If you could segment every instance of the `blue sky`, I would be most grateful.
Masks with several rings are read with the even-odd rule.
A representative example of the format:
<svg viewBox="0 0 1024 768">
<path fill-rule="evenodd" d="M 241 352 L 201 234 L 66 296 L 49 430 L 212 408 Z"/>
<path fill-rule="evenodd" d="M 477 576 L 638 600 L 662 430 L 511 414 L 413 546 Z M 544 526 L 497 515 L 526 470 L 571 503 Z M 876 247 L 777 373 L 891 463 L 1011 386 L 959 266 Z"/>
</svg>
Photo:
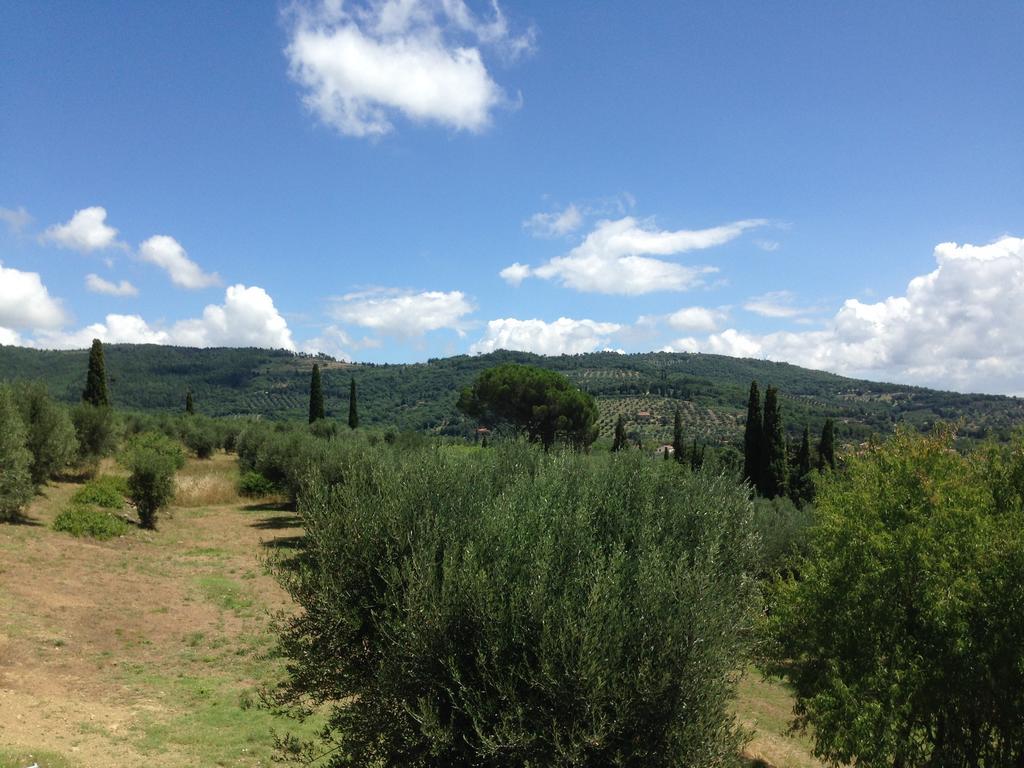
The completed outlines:
<svg viewBox="0 0 1024 768">
<path fill-rule="evenodd" d="M 966 390 L 1024 393 L 1024 60 L 1020 46 L 1024 7 L 1020 2 L 960 3 L 469 2 L 446 0 L 324 3 L 0 2 L 0 342 L 47 347 L 83 347 L 91 338 L 201 345 L 287 346 L 369 361 L 409 361 L 503 347 L 554 353 L 602 349 L 703 351 L 784 360 L 846 374 Z"/>
</svg>

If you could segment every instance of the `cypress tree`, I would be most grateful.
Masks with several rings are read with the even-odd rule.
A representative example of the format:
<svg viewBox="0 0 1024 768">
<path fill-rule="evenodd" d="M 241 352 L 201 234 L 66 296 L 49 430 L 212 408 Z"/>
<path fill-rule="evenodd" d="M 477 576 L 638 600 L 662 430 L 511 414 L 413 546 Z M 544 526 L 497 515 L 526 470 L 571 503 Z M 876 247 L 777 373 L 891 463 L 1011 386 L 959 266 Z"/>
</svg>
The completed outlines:
<svg viewBox="0 0 1024 768">
<path fill-rule="evenodd" d="M 699 453 L 698 451 L 697 440 L 694 438 L 691 450 L 690 459 L 690 469 L 695 472 L 700 470 L 703 465 L 705 446 L 701 445 Z"/>
<path fill-rule="evenodd" d="M 827 419 L 824 425 L 818 448 L 819 459 L 818 462 L 818 470 L 822 472 L 827 468 L 835 470 L 834 440 L 834 425 L 832 419 Z"/>
<path fill-rule="evenodd" d="M 676 408 L 674 416 L 673 443 L 674 457 L 677 462 L 682 463 L 685 458 L 685 450 L 683 442 L 682 417 L 680 409 Z"/>
<path fill-rule="evenodd" d="M 194 403 L 192 391 L 188 391 L 186 396 L 185 405 L 185 413 L 188 415 L 194 415 Z"/>
<path fill-rule="evenodd" d="M 348 424 L 351 429 L 356 429 L 359 422 L 357 408 L 357 399 L 356 384 L 353 376 L 350 385 L 350 396 L 349 403 Z"/>
<path fill-rule="evenodd" d="M 744 477 L 756 488 L 760 488 L 761 483 L 760 476 L 762 432 L 762 419 L 759 389 L 756 381 L 752 381 L 750 388 L 747 416 L 744 437 Z"/>
<path fill-rule="evenodd" d="M 809 432 L 809 428 L 805 425 L 800 446 L 796 454 L 795 460 L 790 481 L 790 498 L 797 504 L 812 501 L 814 496 L 814 484 L 810 477 L 811 465 L 811 454 Z"/>
<path fill-rule="evenodd" d="M 617 452 L 626 446 L 626 441 L 625 424 L 623 416 L 619 414 L 616 421 L 613 440 L 612 449 L 613 452 Z"/>
<path fill-rule="evenodd" d="M 309 402 L 309 413 L 308 418 L 310 423 L 325 417 L 325 410 L 321 376 L 319 365 L 315 363 L 312 370 L 311 376 Z"/>
<path fill-rule="evenodd" d="M 95 406 L 109 406 L 109 400 L 105 370 L 105 363 L 102 342 L 98 339 L 94 339 L 90 350 L 86 385 L 82 395 L 82 400 Z"/>
<path fill-rule="evenodd" d="M 798 476 L 802 477 L 809 473 L 811 468 L 810 459 L 809 428 L 805 425 L 800 448 L 797 457 L 797 468 Z"/>
<path fill-rule="evenodd" d="M 786 445 L 780 406 L 778 400 L 778 390 L 770 385 L 766 390 L 764 405 L 762 436 L 762 463 L 760 467 L 761 485 L 760 489 L 763 496 L 771 498 L 785 494 L 787 483 L 787 468 Z"/>
</svg>

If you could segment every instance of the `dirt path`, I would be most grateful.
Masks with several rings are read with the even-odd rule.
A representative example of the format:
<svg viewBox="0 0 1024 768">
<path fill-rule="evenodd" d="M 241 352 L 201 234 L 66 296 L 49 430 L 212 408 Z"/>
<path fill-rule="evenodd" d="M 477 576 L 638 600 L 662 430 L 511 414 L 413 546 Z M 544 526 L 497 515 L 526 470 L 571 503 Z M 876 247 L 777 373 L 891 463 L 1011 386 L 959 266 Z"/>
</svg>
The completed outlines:
<svg viewBox="0 0 1024 768">
<path fill-rule="evenodd" d="M 27 524 L 0 525 L 0 767 L 32 755 L 43 766 L 148 766 L 269 765 L 274 722 L 268 713 L 251 707 L 259 681 L 275 671 L 266 656 L 270 612 L 288 606 L 286 595 L 266 572 L 261 559 L 301 533 L 292 514 L 272 508 L 247 508 L 238 503 L 172 509 L 153 534 L 137 530 L 109 543 L 77 538 L 52 530 L 50 524 L 77 486 L 52 485 L 29 509 Z M 208 463 L 191 462 L 184 475 L 229 478 L 234 468 L 230 457 L 221 456 Z"/>
</svg>

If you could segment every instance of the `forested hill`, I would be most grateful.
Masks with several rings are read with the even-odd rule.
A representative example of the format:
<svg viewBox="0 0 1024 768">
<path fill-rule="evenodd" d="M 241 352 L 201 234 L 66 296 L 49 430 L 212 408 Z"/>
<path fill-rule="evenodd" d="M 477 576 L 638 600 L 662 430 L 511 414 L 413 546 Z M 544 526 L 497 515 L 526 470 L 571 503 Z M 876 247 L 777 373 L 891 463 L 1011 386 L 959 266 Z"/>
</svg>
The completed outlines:
<svg viewBox="0 0 1024 768">
<path fill-rule="evenodd" d="M 840 434 L 848 440 L 890 431 L 898 421 L 923 429 L 937 421 L 961 421 L 962 436 L 1003 438 L 1024 419 L 1024 399 L 986 395 L 968 395 L 850 379 L 786 364 L 705 354 L 667 353 L 620 354 L 606 353 L 551 357 L 502 351 L 480 356 L 459 356 L 406 365 L 349 364 L 328 358 L 251 348 L 196 349 L 151 345 L 106 345 L 106 363 L 112 398 L 117 408 L 154 412 L 182 411 L 187 391 L 193 391 L 197 411 L 216 416 L 259 416 L 272 419 L 303 418 L 307 412 L 310 371 L 315 361 L 322 367 L 328 418 L 347 419 L 349 379 L 356 378 L 361 425 L 470 435 L 473 427 L 454 407 L 458 394 L 481 370 L 505 362 L 529 363 L 561 372 L 599 399 L 603 434 L 609 433 L 618 414 L 624 414 L 629 431 L 651 444 L 669 435 L 674 408 L 682 408 L 688 434 L 716 442 L 734 440 L 740 435 L 750 381 L 780 388 L 786 426 L 794 435 L 806 423 L 816 432 L 826 417 L 836 418 Z M 72 403 L 80 398 L 87 364 L 87 351 L 44 351 L 0 345 L 0 380 L 37 379 L 45 382 L 54 396 Z"/>
</svg>

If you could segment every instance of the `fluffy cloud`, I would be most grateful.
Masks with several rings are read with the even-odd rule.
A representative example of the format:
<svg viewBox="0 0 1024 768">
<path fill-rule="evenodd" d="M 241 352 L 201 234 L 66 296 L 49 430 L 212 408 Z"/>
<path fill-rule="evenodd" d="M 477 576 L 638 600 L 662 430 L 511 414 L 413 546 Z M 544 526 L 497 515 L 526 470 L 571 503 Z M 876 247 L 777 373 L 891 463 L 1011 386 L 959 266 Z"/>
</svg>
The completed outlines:
<svg viewBox="0 0 1024 768">
<path fill-rule="evenodd" d="M 311 354 L 323 353 L 340 360 L 347 360 L 351 359 L 347 351 L 353 347 L 353 340 L 344 330 L 336 326 L 332 325 L 323 329 L 317 337 L 309 339 L 302 344 L 302 351 Z"/>
<path fill-rule="evenodd" d="M 14 233 L 19 233 L 31 222 L 32 218 L 28 212 L 24 207 L 20 206 L 16 209 L 11 209 L 0 207 L 0 221 L 4 222 Z"/>
<path fill-rule="evenodd" d="M 610 336 L 623 327 L 615 323 L 597 322 L 587 319 L 580 320 L 563 317 L 551 323 L 537 319 L 521 320 L 513 318 L 498 319 L 489 321 L 484 336 L 470 347 L 470 353 L 477 354 L 490 352 L 500 349 L 527 351 L 545 355 L 573 354 L 591 352 L 608 347 Z"/>
<path fill-rule="evenodd" d="M 397 112 L 415 121 L 434 122 L 462 130 L 479 131 L 488 125 L 492 110 L 504 101 L 503 93 L 487 71 L 479 45 L 488 45 L 514 56 L 530 47 L 530 35 L 512 36 L 497 1 L 493 2 L 493 18 L 485 22 L 477 18 L 461 0 L 384 0 L 367 5 L 346 5 L 336 0 L 325 0 L 313 6 L 297 6 L 287 52 L 292 78 L 304 89 L 304 104 L 321 119 L 344 134 L 355 136 L 380 136 L 393 130 L 391 119 Z"/>
<path fill-rule="evenodd" d="M 107 210 L 101 206 L 94 206 L 77 211 L 68 222 L 48 228 L 42 235 L 42 240 L 53 242 L 61 247 L 82 252 L 91 252 L 121 245 L 117 240 L 118 230 L 106 224 Z"/>
<path fill-rule="evenodd" d="M 727 313 L 720 309 L 713 309 L 694 306 L 680 309 L 667 317 L 668 324 L 675 330 L 701 332 L 711 332 L 717 330 L 727 318 Z"/>
<path fill-rule="evenodd" d="M 89 346 L 93 338 L 98 338 L 107 343 L 147 343 L 202 347 L 221 346 L 246 346 L 295 350 L 295 346 L 286 322 L 276 309 L 270 296 L 261 288 L 237 284 L 226 289 L 224 305 L 207 305 L 201 317 L 179 321 L 167 329 L 154 328 L 138 315 L 108 314 L 103 323 L 96 323 L 74 331 L 37 331 L 29 345 L 44 348 L 83 348 Z"/>
<path fill-rule="evenodd" d="M 295 345 L 285 319 L 279 314 L 269 294 L 261 287 L 237 284 L 227 288 L 224 305 L 208 305 L 199 319 L 180 321 L 173 326 L 171 333 L 174 343 L 187 346 L 246 346 L 294 350 Z"/>
<path fill-rule="evenodd" d="M 0 345 L 18 346 L 22 346 L 24 342 L 19 334 L 11 329 L 2 327 L 0 327 Z"/>
<path fill-rule="evenodd" d="M 575 204 L 571 204 L 561 212 L 541 212 L 533 214 L 530 218 L 523 222 L 523 227 L 533 235 L 539 237 L 554 237 L 568 234 L 579 228 L 583 222 L 583 215 Z"/>
<path fill-rule="evenodd" d="M 750 335 L 731 329 L 710 336 L 701 348 L 705 351 L 786 361 L 844 374 L 970 391 L 1024 393 L 1024 285 L 1024 238 L 1006 237 L 987 245 L 943 243 L 935 247 L 936 270 L 911 280 L 904 295 L 871 304 L 848 298 L 824 330 Z"/>
<path fill-rule="evenodd" d="M 531 270 L 529 266 L 516 262 L 500 271 L 499 276 L 501 277 L 512 286 L 519 286 L 523 280 L 530 276 Z"/>
<path fill-rule="evenodd" d="M 162 235 L 155 235 L 143 242 L 139 248 L 139 256 L 142 260 L 156 265 L 165 270 L 175 284 L 188 289 L 199 289 L 220 284 L 220 277 L 215 273 L 204 273 L 197 263 L 188 258 L 186 251 L 173 237 Z"/>
<path fill-rule="evenodd" d="M 418 336 L 430 331 L 446 328 L 456 330 L 461 336 L 465 330 L 464 317 L 476 309 L 471 301 L 460 291 L 443 292 L 433 291 L 415 293 L 392 290 L 376 290 L 345 295 L 332 309 L 332 314 L 337 320 L 387 333 L 405 337 Z"/>
<path fill-rule="evenodd" d="M 89 291 L 115 296 L 134 296 L 138 295 L 138 290 L 133 284 L 126 280 L 122 280 L 117 283 L 108 281 L 95 274 L 88 274 L 86 277 L 86 286 Z"/>
<path fill-rule="evenodd" d="M 704 275 L 718 271 L 713 267 L 703 266 L 691 267 L 652 257 L 673 255 L 723 244 L 741 235 L 745 230 L 766 224 L 765 220 L 746 220 L 708 229 L 668 231 L 655 229 L 652 225 L 628 216 L 620 219 L 601 221 L 582 243 L 568 253 L 530 270 L 529 274 L 545 279 L 554 279 L 577 291 L 625 295 L 637 295 L 658 291 L 681 291 L 700 285 Z"/>
<path fill-rule="evenodd" d="M 51 297 L 39 274 L 4 267 L 0 261 L 0 326 L 10 329 L 17 328 L 53 328 L 58 327 L 65 322 L 65 313 L 59 301 Z"/>
</svg>

